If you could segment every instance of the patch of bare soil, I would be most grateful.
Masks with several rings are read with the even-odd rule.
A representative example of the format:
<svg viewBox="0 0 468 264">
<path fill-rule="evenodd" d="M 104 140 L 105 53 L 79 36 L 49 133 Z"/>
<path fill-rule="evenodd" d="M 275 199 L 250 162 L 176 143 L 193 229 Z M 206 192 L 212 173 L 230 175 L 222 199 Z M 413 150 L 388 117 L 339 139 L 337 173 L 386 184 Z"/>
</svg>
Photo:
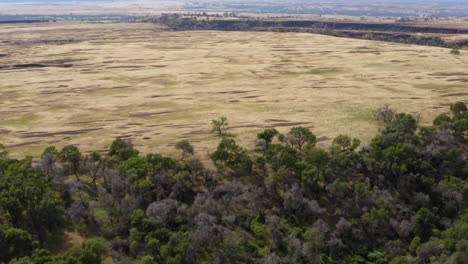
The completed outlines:
<svg viewBox="0 0 468 264">
<path fill-rule="evenodd" d="M 213 94 L 239 94 L 253 92 L 257 90 L 242 91 L 244 90 L 234 90 L 232 91 L 228 91 L 216 92 Z"/>
<path fill-rule="evenodd" d="M 455 82 L 468 82 L 468 78 L 459 78 L 457 79 L 450 79 L 446 81 Z"/>
<path fill-rule="evenodd" d="M 437 72 L 435 73 L 429 74 L 427 75 L 434 76 L 464 76 L 468 75 L 468 73 L 464 72 L 448 72 L 450 73 L 444 72 Z"/>
<path fill-rule="evenodd" d="M 446 94 L 441 96 L 444 97 L 452 97 L 456 96 L 459 97 L 464 96 L 468 96 L 468 93 L 454 93 L 450 94 Z"/>
<path fill-rule="evenodd" d="M 35 63 L 32 63 L 28 64 L 23 64 L 7 65 L 1 66 L 0 64 L 0 69 L 16 69 L 35 68 L 56 67 L 60 67 L 67 68 L 73 67 L 73 65 L 71 64 L 51 64 Z"/>
<path fill-rule="evenodd" d="M 291 122 L 289 120 L 279 119 L 269 119 L 265 120 L 265 122 Z"/>
<path fill-rule="evenodd" d="M 11 130 L 5 129 L 0 129 L 0 134 L 7 134 L 11 132 Z"/>
<path fill-rule="evenodd" d="M 12 144 L 7 146 L 9 148 L 15 148 L 24 146 L 33 145 L 41 144 L 43 142 L 41 141 L 33 141 L 29 142 L 25 142 L 16 144 Z"/>
<path fill-rule="evenodd" d="M 102 129 L 100 128 L 89 128 L 89 129 L 69 130 L 69 131 L 49 132 L 27 132 L 20 136 L 22 138 L 42 137 L 46 138 L 60 135 L 76 135 L 83 134 Z"/>
<path fill-rule="evenodd" d="M 192 131 L 182 134 L 185 135 L 206 135 L 211 133 L 211 131 L 209 130 L 195 130 L 197 131 Z"/>
<path fill-rule="evenodd" d="M 322 137 L 317 138 L 317 142 L 322 142 L 326 141 L 331 140 L 331 138 L 324 136 Z"/>
<path fill-rule="evenodd" d="M 270 125 L 266 125 L 265 128 L 285 127 L 299 126 L 302 125 L 310 124 L 310 122 L 281 122 L 279 123 L 275 123 Z"/>
<path fill-rule="evenodd" d="M 146 117 L 150 116 L 157 115 L 169 114 L 178 112 L 180 111 L 160 111 L 162 112 L 146 113 L 137 113 L 127 115 L 130 117 Z"/>
</svg>

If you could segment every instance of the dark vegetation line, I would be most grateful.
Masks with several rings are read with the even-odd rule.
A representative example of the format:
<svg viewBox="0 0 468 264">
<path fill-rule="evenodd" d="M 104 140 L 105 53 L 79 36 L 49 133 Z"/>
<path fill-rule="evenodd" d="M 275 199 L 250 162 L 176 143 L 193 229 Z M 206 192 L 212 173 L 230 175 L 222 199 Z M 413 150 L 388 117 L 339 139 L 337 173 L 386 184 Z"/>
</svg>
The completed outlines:
<svg viewBox="0 0 468 264">
<path fill-rule="evenodd" d="M 229 19 L 210 16 L 183 16 L 179 14 L 167 14 L 156 17 L 151 17 L 138 20 L 144 22 L 149 22 L 165 24 L 175 30 L 215 30 L 238 31 L 262 31 L 285 32 L 297 32 L 323 34 L 328 35 L 361 39 L 376 40 L 401 43 L 443 47 L 452 48 L 463 48 L 468 46 L 468 40 L 460 41 L 456 43 L 447 43 L 439 36 L 417 36 L 416 33 L 457 34 L 468 34 L 468 29 L 444 28 L 416 26 L 408 25 L 404 23 L 383 23 L 361 22 L 357 21 L 353 22 L 348 21 L 344 22 L 334 21 L 286 19 L 259 19 L 244 17 L 236 17 Z"/>
<path fill-rule="evenodd" d="M 93 15 L 68 14 L 56 15 L 45 15 L 47 14 L 39 15 L 2 15 L 0 12 L 0 24 L 23 23 L 37 23 L 46 22 L 69 21 L 83 21 L 100 22 L 104 21 L 121 22 L 132 22 L 136 19 L 144 18 L 144 16 L 140 15 L 111 14 Z"/>
<path fill-rule="evenodd" d="M 51 22 L 62 21 L 103 21 L 126 22 L 141 22 L 160 23 L 168 26 L 174 30 L 214 30 L 237 31 L 259 31 L 282 32 L 296 32 L 321 34 L 339 37 L 373 40 L 420 45 L 462 49 L 468 47 L 468 40 L 461 40 L 448 43 L 439 36 L 430 36 L 418 35 L 415 33 L 430 34 L 468 34 L 468 29 L 448 28 L 429 27 L 406 25 L 403 23 L 383 23 L 361 22 L 357 21 L 353 22 L 331 22 L 318 20 L 276 19 L 261 19 L 245 17 L 239 17 L 234 13 L 227 13 L 226 18 L 219 15 L 209 15 L 205 13 L 199 13 L 201 19 L 197 19 L 197 14 L 188 14 L 184 16 L 180 14 L 166 14 L 156 17 L 128 16 L 123 15 L 107 16 L 103 15 L 87 16 L 81 15 L 59 16 L 0 16 L 0 24 L 29 23 Z"/>
<path fill-rule="evenodd" d="M 315 147 L 317 138 L 308 128 L 294 127 L 285 135 L 274 129 L 267 129 L 257 135 L 258 143 L 255 151 L 248 152 L 227 135 L 227 118 L 213 120 L 213 131 L 220 136 L 219 147 L 210 156 L 218 169 L 210 170 L 203 166 L 188 141 L 181 141 L 175 145 L 181 152 L 179 160 L 155 154 L 143 156 L 129 142 L 119 138 L 114 141 L 106 154 L 94 152 L 84 156 L 77 147 L 71 145 L 58 150 L 54 147 L 46 148 L 38 161 L 33 164 L 31 156 L 20 160 L 9 158 L 6 150 L 0 150 L 0 263 L 21 264 L 96 264 L 110 258 L 116 263 L 163 263 L 167 264 L 218 263 L 319 263 L 383 264 L 465 263 L 468 258 L 468 111 L 464 102 L 457 102 L 450 107 L 450 113 L 438 116 L 431 126 L 419 126 L 415 117 L 404 113 L 397 114 L 389 107 L 380 108 L 373 114 L 386 125 L 369 145 L 358 149 L 360 140 L 343 135 L 335 138 L 329 151 Z M 81 244 L 69 246 L 63 231 L 77 232 L 87 239 Z"/>
<path fill-rule="evenodd" d="M 8 24 L 25 23 L 37 23 L 50 22 L 47 20 L 0 20 L 0 24 Z"/>
</svg>

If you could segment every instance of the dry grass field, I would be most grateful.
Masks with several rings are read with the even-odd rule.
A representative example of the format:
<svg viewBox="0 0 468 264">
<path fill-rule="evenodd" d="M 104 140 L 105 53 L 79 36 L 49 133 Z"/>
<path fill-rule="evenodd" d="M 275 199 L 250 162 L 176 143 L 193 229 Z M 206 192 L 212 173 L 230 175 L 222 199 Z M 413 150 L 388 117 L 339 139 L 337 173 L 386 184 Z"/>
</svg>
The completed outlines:
<svg viewBox="0 0 468 264">
<path fill-rule="evenodd" d="M 266 128 L 274 127 L 283 132 L 294 126 L 308 126 L 320 139 L 320 144 L 325 147 L 333 137 L 341 133 L 360 138 L 365 143 L 376 134 L 380 124 L 373 120 L 371 111 L 387 102 L 403 112 L 421 112 L 425 123 L 446 110 L 450 103 L 459 100 L 468 101 L 468 53 L 459 56 L 451 55 L 448 49 L 333 37 L 300 33 L 191 31 L 187 32 L 172 32 L 154 24 L 43 23 L 43 24 L 0 25 L 0 142 L 9 148 L 14 156 L 27 154 L 38 155 L 46 145 L 62 146 L 73 143 L 84 150 L 103 150 L 117 137 L 130 138 L 143 153 L 154 152 L 175 155 L 174 143 L 182 139 L 188 139 L 193 143 L 198 154 L 203 157 L 215 148 L 220 139 L 210 133 L 210 121 L 220 116 L 226 116 L 230 123 L 229 131 L 242 146 L 252 150 L 256 133 Z"/>
</svg>

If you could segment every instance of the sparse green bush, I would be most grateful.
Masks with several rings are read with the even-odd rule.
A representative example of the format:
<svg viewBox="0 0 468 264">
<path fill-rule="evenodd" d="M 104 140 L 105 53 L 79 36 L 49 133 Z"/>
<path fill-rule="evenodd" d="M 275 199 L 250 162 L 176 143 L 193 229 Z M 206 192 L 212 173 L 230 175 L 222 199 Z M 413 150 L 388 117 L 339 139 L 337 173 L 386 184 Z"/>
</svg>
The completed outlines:
<svg viewBox="0 0 468 264">
<path fill-rule="evenodd" d="M 381 121 L 387 123 L 391 122 L 395 116 L 395 115 L 397 111 L 388 104 L 385 104 L 385 105 L 376 109 L 372 112 L 373 115 L 376 120 Z"/>
<path fill-rule="evenodd" d="M 213 133 L 217 133 L 218 136 L 220 136 L 224 135 L 226 129 L 229 124 L 226 117 L 223 116 L 217 119 L 213 120 L 212 121 L 212 131 Z"/>
<path fill-rule="evenodd" d="M 459 49 L 457 48 L 453 48 L 452 50 L 451 48 L 450 54 L 457 55 L 461 55 L 461 53 Z"/>
</svg>

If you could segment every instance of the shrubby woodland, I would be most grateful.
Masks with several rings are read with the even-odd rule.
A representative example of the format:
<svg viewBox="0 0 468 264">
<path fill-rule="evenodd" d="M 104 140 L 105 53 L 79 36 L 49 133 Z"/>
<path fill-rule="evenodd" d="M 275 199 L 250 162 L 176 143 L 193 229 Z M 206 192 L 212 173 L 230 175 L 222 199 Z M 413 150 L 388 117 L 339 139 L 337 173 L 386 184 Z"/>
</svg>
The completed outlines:
<svg viewBox="0 0 468 264">
<path fill-rule="evenodd" d="M 59 264 L 131 263 L 154 264 L 217 263 L 336 263 L 369 264 L 439 263 L 443 264 L 466 263 L 468 258 L 468 109 L 462 101 L 450 106 L 450 111 L 437 117 L 431 126 L 419 126 L 416 118 L 409 114 L 397 113 L 385 118 L 384 126 L 368 146 L 360 146 L 360 140 L 343 135 L 336 137 L 329 149 L 316 148 L 316 136 L 308 128 L 295 127 L 285 134 L 269 128 L 258 134 L 256 150 L 247 150 L 236 144 L 235 139 L 219 129 L 220 141 L 217 150 L 209 155 L 217 169 L 207 169 L 194 153 L 193 147 L 185 140 L 176 145 L 181 157 L 176 159 L 156 154 L 140 155 L 130 142 L 119 138 L 113 142 L 108 153 L 92 152 L 84 155 L 75 145 L 62 148 L 47 147 L 39 159 L 28 157 L 20 160 L 9 158 L 7 150 L 0 150 L 0 264 Z M 65 232 L 79 233 L 86 241 L 66 246 Z"/>
</svg>

